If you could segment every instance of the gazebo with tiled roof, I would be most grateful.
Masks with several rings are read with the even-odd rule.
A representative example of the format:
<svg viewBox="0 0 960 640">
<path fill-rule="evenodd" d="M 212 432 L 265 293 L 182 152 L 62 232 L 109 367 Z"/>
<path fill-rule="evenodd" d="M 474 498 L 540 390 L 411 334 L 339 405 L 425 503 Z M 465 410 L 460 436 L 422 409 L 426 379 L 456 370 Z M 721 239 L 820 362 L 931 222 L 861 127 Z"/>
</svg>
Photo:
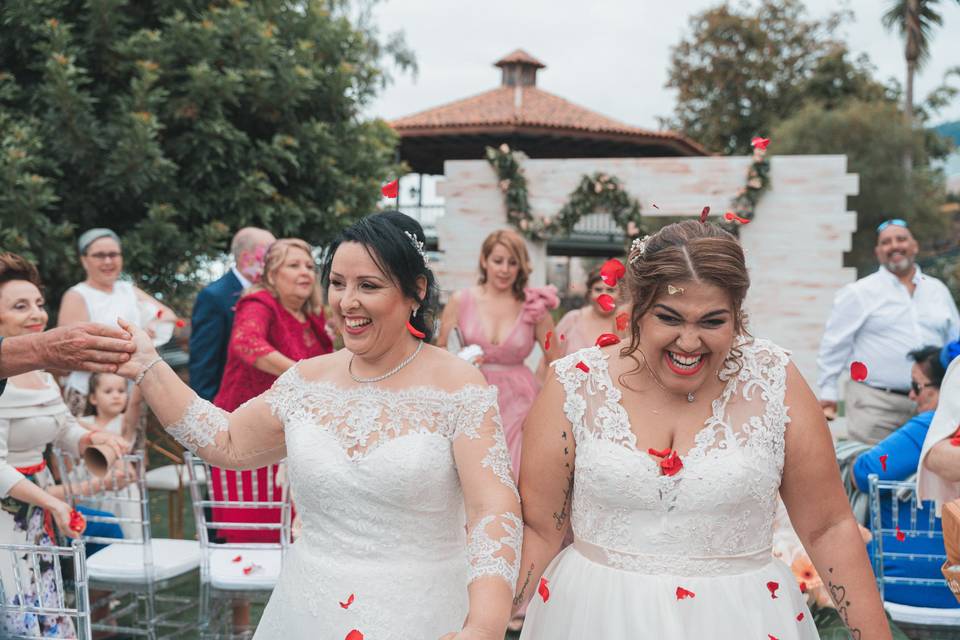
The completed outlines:
<svg viewBox="0 0 960 640">
<path fill-rule="evenodd" d="M 504 142 L 534 158 L 586 158 L 696 156 L 708 155 L 707 150 L 693 140 L 674 132 L 649 130 L 631 126 L 590 110 L 536 87 L 537 71 L 546 65 L 519 48 L 494 64 L 502 70 L 501 86 L 483 93 L 395 120 L 390 123 L 400 136 L 400 157 L 417 173 L 442 174 L 445 159 L 483 159 L 485 146 L 497 146 Z"/>
</svg>

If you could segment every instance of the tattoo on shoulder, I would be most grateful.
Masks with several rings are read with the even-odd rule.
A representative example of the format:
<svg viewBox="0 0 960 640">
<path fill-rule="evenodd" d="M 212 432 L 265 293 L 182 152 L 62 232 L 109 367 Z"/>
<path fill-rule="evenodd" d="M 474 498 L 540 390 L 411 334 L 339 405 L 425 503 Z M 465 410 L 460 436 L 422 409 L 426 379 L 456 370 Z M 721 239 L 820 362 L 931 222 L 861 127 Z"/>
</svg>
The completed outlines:
<svg viewBox="0 0 960 640">
<path fill-rule="evenodd" d="M 854 640 L 861 640 L 862 632 L 857 628 L 850 627 L 848 615 L 851 603 L 847 596 L 847 590 L 845 586 L 834 582 L 833 577 L 833 567 L 828 568 L 828 577 L 827 584 L 830 595 L 836 606 L 836 610 L 847 627 L 851 635 Z"/>
</svg>

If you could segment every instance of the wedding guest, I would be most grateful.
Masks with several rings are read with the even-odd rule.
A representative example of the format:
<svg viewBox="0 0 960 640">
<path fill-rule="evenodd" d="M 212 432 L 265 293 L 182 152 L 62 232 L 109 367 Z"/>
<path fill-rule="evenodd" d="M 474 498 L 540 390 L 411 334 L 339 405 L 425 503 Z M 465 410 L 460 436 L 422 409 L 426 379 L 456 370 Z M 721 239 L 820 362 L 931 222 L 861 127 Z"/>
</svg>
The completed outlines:
<svg viewBox="0 0 960 640">
<path fill-rule="evenodd" d="M 245 227 L 236 233 L 230 246 L 234 264 L 224 275 L 200 291 L 193 306 L 189 347 L 190 354 L 189 375 L 190 385 L 199 396 L 207 400 L 213 400 L 219 389 L 227 358 L 228 345 L 234 318 L 234 311 L 241 293 L 259 279 L 263 266 L 263 259 L 268 246 L 276 240 L 269 231 L 253 227 Z"/>
<path fill-rule="evenodd" d="M 960 498 L 960 356 L 960 340 L 944 346 L 941 352 L 941 362 L 946 369 L 941 385 L 940 398 L 921 452 L 917 478 L 918 496 L 921 500 L 935 500 L 938 516 L 944 503 Z"/>
<path fill-rule="evenodd" d="M 927 347 L 909 353 L 914 362 L 912 366 L 910 398 L 917 404 L 917 414 L 874 447 L 858 456 L 853 467 L 854 484 L 860 491 L 867 492 L 869 488 L 869 476 L 874 473 L 882 480 L 906 480 L 916 473 L 924 440 L 934 416 L 941 395 L 940 388 L 945 372 L 940 347 Z M 941 579 L 940 562 L 925 559 L 924 554 L 942 554 L 942 540 L 911 536 L 900 542 L 892 533 L 882 541 L 885 548 L 896 548 L 907 556 L 885 560 L 883 573 L 889 576 L 934 579 Z M 885 586 L 884 600 L 907 605 L 940 608 L 955 608 L 959 606 L 956 599 L 946 586 L 938 587 L 891 584 Z M 915 527 L 911 522 L 911 511 L 905 508 L 898 511 L 899 520 L 895 524 L 889 500 L 882 500 L 880 517 L 884 527 L 892 529 L 897 526 L 907 529 L 926 530 L 929 519 L 926 507 L 919 510 Z M 935 532 L 942 529 L 938 518 L 934 525 Z"/>
<path fill-rule="evenodd" d="M 869 444 L 876 444 L 913 415 L 916 406 L 909 398 L 910 368 L 908 352 L 930 344 L 944 344 L 956 339 L 960 333 L 960 316 L 949 290 L 941 281 L 923 273 L 915 263 L 918 245 L 903 219 L 892 219 L 879 224 L 875 254 L 881 266 L 878 271 L 842 288 L 835 296 L 833 308 L 822 339 L 818 360 L 820 375 L 818 380 L 820 403 L 827 415 L 836 415 L 838 394 L 837 381 L 843 370 L 855 361 L 865 363 L 868 371 L 868 378 L 861 382 L 851 380 L 846 388 L 845 405 L 848 432 L 851 438 Z"/>
<path fill-rule="evenodd" d="M 80 532 L 72 528 L 70 506 L 65 502 L 62 487 L 57 487 L 43 457 L 45 447 L 51 442 L 79 456 L 91 444 L 113 447 L 119 457 L 126 449 L 125 443 L 113 434 L 91 432 L 80 426 L 64 404 L 58 386 L 51 375 L 42 371 L 30 371 L 10 377 L 6 391 L 0 400 L 0 543 L 56 545 L 58 535 L 76 536 Z M 9 338 L 43 332 L 48 319 L 38 272 L 33 265 L 21 257 L 9 253 L 0 255 L 0 337 Z M 13 614 L 0 621 L 0 629 L 17 634 L 49 636 L 70 636 L 72 626 L 69 618 Z M 25 596 L 28 605 L 36 602 L 38 588 L 53 578 L 53 564 L 41 561 L 39 577 L 33 575 L 33 566 L 20 566 L 21 577 L 27 576 Z M 0 582 L 11 586 L 16 578 L 10 566 L 5 564 L 0 575 Z M 6 591 L 9 605 L 16 597 L 16 591 L 11 588 Z"/>
<path fill-rule="evenodd" d="M 82 233 L 78 241 L 80 260 L 86 275 L 85 280 L 72 287 L 63 295 L 58 318 L 58 326 L 68 326 L 78 323 L 91 321 L 116 327 L 117 318 L 122 318 L 133 325 L 148 328 L 154 321 L 175 322 L 177 318 L 173 311 L 128 281 L 120 280 L 123 269 L 123 256 L 119 237 L 111 229 L 95 228 Z M 73 370 L 65 381 L 65 399 L 74 415 L 81 415 L 86 405 L 90 372 Z M 141 305 L 152 309 L 149 322 L 142 321 Z"/>
<path fill-rule="evenodd" d="M 90 376 L 87 403 L 80 424 L 93 431 L 105 431 L 116 434 L 131 442 L 135 439 L 137 419 L 128 419 L 128 413 L 134 411 L 139 404 L 137 399 L 139 395 L 135 388 L 132 394 L 128 392 L 128 382 L 119 375 L 110 373 L 95 373 Z"/>
<path fill-rule="evenodd" d="M 479 345 L 483 351 L 480 369 L 488 383 L 498 388 L 498 401 L 515 479 L 519 471 L 522 437 L 522 424 L 540 388 L 539 382 L 524 361 L 538 345 L 545 347 L 544 356 L 548 363 L 560 355 L 561 349 L 549 311 L 557 307 L 559 302 L 555 287 L 532 288 L 527 286 L 532 267 L 525 242 L 517 232 L 506 229 L 493 232 L 483 241 L 479 263 L 479 278 L 476 286 L 454 293 L 443 311 L 437 344 L 445 349 L 452 330 L 456 328 L 462 338 L 462 346 Z"/>
<path fill-rule="evenodd" d="M 580 308 L 567 312 L 557 325 L 555 332 L 563 355 L 567 355 L 574 352 L 594 345 L 598 336 L 603 333 L 613 333 L 622 338 L 626 336 L 625 329 L 618 329 L 616 317 L 625 311 L 621 305 L 619 286 L 606 284 L 601 277 L 600 269 L 590 271 L 587 280 L 587 304 Z M 609 296 L 614 306 L 606 309 L 599 301 L 603 295 Z"/>
</svg>

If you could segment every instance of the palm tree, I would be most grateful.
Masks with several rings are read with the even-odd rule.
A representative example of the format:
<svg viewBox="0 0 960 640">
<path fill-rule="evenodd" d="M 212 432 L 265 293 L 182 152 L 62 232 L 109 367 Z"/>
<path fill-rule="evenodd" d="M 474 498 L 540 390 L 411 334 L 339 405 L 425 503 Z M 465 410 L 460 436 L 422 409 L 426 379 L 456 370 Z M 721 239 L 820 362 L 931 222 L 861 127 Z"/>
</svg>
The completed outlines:
<svg viewBox="0 0 960 640">
<path fill-rule="evenodd" d="M 927 61 L 933 27 L 942 25 L 942 17 L 936 10 L 940 0 L 893 0 L 889 9 L 882 17 L 883 26 L 891 30 L 895 28 L 905 37 L 905 57 L 907 65 L 904 112 L 907 123 L 912 127 L 914 118 L 914 96 L 913 85 L 915 72 Z M 912 165 L 912 158 L 908 150 L 905 165 L 908 170 Z M 960 0 L 954 0 L 959 4 Z"/>
</svg>

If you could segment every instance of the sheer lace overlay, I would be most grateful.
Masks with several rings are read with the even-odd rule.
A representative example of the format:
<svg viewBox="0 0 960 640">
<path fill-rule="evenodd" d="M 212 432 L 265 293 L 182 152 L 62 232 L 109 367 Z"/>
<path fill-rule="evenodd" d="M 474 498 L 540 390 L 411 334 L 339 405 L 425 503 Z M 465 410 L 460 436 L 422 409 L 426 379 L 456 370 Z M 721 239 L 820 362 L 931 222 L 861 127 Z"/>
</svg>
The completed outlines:
<svg viewBox="0 0 960 640">
<path fill-rule="evenodd" d="M 520 555 L 522 541 L 523 521 L 514 513 L 508 512 L 500 515 L 489 515 L 481 519 L 470 533 L 467 551 L 470 564 L 469 583 L 483 576 L 495 576 L 503 578 L 512 590 L 515 586 L 519 571 Z"/>
<path fill-rule="evenodd" d="M 644 451 L 637 450 L 637 440 L 621 402 L 622 393 L 609 376 L 606 356 L 596 347 L 585 349 L 555 362 L 556 375 L 565 390 L 564 411 L 573 428 L 577 447 L 572 518 L 575 538 L 591 548 L 590 558 L 601 550 L 606 564 L 627 570 L 688 575 L 716 575 L 740 570 L 745 564 L 767 561 L 784 457 L 784 432 L 789 419 L 785 403 L 787 352 L 766 340 L 738 341 L 743 358 L 724 367 L 719 376 L 726 383 L 721 396 L 717 398 L 690 451 L 680 453 L 684 468 L 674 476 L 661 475 L 656 461 Z M 590 368 L 587 374 L 574 366 L 581 360 Z"/>
<path fill-rule="evenodd" d="M 188 407 L 184 415 L 176 422 L 166 427 L 167 432 L 186 448 L 194 454 L 198 454 L 200 449 L 213 445 L 217 434 L 227 431 L 229 426 L 228 414 L 211 403 L 197 396 L 193 400 Z"/>
</svg>

